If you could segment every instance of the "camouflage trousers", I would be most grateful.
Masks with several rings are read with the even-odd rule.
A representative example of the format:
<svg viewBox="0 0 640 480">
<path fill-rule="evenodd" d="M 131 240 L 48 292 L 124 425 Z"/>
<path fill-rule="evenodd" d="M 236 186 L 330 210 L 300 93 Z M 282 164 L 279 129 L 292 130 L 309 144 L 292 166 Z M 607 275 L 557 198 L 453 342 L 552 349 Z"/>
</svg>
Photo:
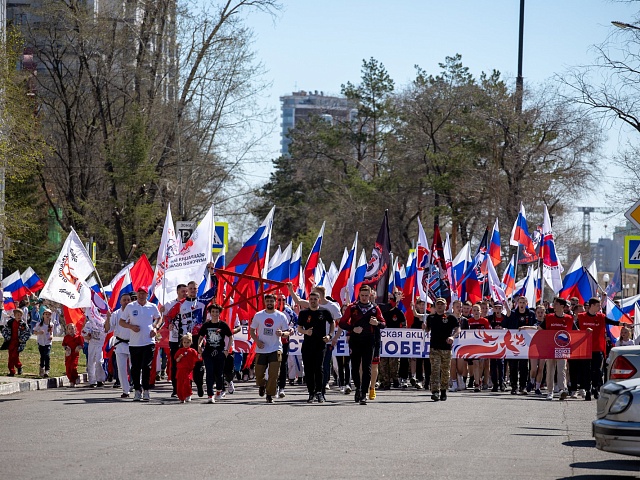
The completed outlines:
<svg viewBox="0 0 640 480">
<path fill-rule="evenodd" d="M 400 358 L 381 357 L 379 366 L 380 372 L 380 380 L 382 386 L 391 386 L 394 380 L 398 379 L 399 362 Z"/>
<path fill-rule="evenodd" d="M 431 372 L 430 381 L 431 391 L 436 392 L 440 390 L 446 390 L 448 387 L 450 372 L 451 354 L 451 350 L 445 350 L 431 349 L 430 354 Z"/>
</svg>

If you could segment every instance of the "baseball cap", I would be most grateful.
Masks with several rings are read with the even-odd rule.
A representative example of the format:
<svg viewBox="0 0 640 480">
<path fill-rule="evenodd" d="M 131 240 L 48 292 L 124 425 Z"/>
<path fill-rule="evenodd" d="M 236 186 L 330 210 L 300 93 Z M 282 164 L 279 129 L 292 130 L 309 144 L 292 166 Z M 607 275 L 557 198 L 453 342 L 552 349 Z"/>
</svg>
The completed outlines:
<svg viewBox="0 0 640 480">
<path fill-rule="evenodd" d="M 148 293 L 148 287 L 146 286 L 140 286 L 137 290 L 137 292 L 143 292 Z"/>
<path fill-rule="evenodd" d="M 444 303 L 446 306 L 447 302 L 446 299 L 440 297 L 436 299 L 435 303 Z"/>
</svg>

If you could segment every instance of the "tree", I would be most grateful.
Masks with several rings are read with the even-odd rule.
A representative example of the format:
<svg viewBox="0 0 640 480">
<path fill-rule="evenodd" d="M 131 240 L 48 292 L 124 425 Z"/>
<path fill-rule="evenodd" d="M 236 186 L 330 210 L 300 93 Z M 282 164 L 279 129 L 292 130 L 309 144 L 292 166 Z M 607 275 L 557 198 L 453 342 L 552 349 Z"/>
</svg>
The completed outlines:
<svg viewBox="0 0 640 480">
<path fill-rule="evenodd" d="M 262 70 L 250 49 L 251 35 L 239 16 L 251 10 L 274 12 L 279 6 L 272 0 L 229 0 L 215 6 L 191 1 L 177 7 L 173 0 L 111 4 L 96 12 L 87 9 L 85 2 L 57 0 L 45 3 L 24 29 L 28 44 L 36 48 L 39 65 L 45 73 L 38 76 L 37 94 L 43 113 L 42 124 L 51 148 L 40 174 L 40 186 L 58 222 L 67 231 L 72 225 L 82 235 L 96 237 L 99 253 L 113 258 L 113 271 L 129 257 L 134 244 L 152 256 L 158 243 L 164 213 L 170 201 L 177 210 L 176 220 L 199 219 L 215 201 L 218 213 L 234 209 L 233 202 L 225 202 L 237 181 L 257 139 L 243 134 L 249 124 L 262 120 L 264 112 L 256 111 L 253 99 L 263 86 L 259 79 Z"/>
</svg>

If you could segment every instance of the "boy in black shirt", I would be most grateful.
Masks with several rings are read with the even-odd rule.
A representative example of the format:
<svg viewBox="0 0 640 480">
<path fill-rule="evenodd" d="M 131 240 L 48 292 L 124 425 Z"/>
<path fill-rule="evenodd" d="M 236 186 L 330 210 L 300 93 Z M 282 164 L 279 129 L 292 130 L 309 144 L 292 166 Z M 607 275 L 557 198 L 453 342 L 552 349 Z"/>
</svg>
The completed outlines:
<svg viewBox="0 0 640 480">
<path fill-rule="evenodd" d="M 224 380 L 223 376 L 226 357 L 229 352 L 229 347 L 232 336 L 231 328 L 226 323 L 220 320 L 220 316 L 222 309 L 221 305 L 212 304 L 207 307 L 208 320 L 200 327 L 199 336 L 198 349 L 201 354 L 206 371 L 206 382 L 208 399 L 208 403 L 215 403 L 215 400 L 221 400 L 225 396 L 224 391 Z M 215 378 L 216 392 L 215 399 L 213 397 L 213 384 Z"/>
<path fill-rule="evenodd" d="M 430 345 L 431 379 L 430 380 L 432 393 L 431 397 L 433 401 L 447 400 L 447 390 L 450 373 L 451 351 L 454 339 L 458 335 L 460 331 L 458 319 L 455 316 L 445 313 L 447 303 L 444 298 L 437 298 L 435 305 L 436 313 L 427 315 L 425 331 L 431 334 Z"/>
</svg>

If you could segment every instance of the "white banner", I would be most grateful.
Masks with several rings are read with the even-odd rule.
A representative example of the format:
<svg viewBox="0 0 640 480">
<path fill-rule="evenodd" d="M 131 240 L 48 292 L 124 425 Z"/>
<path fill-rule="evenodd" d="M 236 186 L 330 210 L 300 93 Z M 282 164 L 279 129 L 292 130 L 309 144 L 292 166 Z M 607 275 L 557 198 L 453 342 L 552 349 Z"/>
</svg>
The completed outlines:
<svg viewBox="0 0 640 480">
<path fill-rule="evenodd" d="M 83 308 L 91 306 L 91 291 L 86 282 L 89 277 L 94 273 L 94 266 L 85 248 L 73 229 L 69 234 L 55 263 L 46 284 L 40 294 L 40 298 L 51 300 L 71 308 Z"/>
</svg>

